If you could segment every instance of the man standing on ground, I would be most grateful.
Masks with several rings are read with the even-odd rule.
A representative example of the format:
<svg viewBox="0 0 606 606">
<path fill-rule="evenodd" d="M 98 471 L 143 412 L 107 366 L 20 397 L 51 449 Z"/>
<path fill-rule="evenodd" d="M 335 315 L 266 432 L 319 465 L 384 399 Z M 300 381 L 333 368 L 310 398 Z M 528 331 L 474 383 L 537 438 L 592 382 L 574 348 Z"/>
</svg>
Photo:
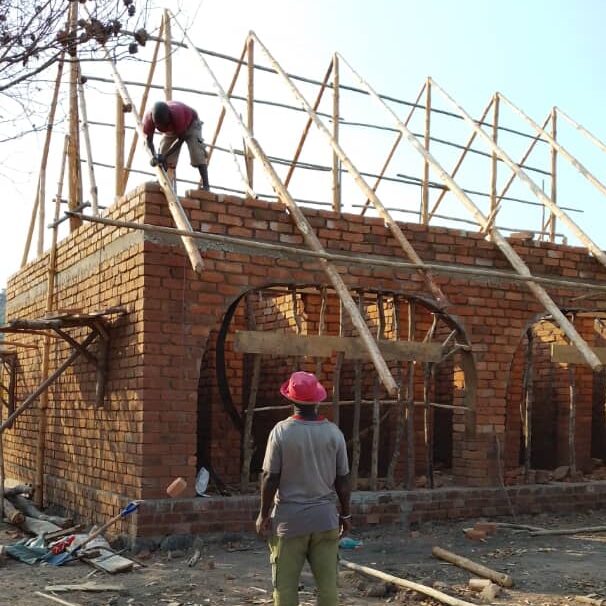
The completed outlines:
<svg viewBox="0 0 606 606">
<path fill-rule="evenodd" d="M 174 181 L 174 175 L 180 151 L 183 141 L 187 144 L 189 150 L 191 165 L 198 168 L 202 182 L 202 187 L 206 192 L 210 189 L 208 176 L 207 159 L 202 133 L 202 124 L 195 110 L 183 103 L 175 101 L 156 102 L 152 109 L 145 114 L 143 121 L 143 130 L 146 137 L 146 143 L 153 156 L 151 162 L 152 166 L 161 165 L 169 172 L 169 178 Z M 154 146 L 153 139 L 156 129 L 163 134 L 157 155 Z"/>
<path fill-rule="evenodd" d="M 338 605 L 337 568 L 339 537 L 351 530 L 349 469 L 344 436 L 337 426 L 318 415 L 318 403 L 326 398 L 326 392 L 314 374 L 300 371 L 294 373 L 280 388 L 281 394 L 294 404 L 294 415 L 278 423 L 270 433 L 263 465 L 261 492 L 261 507 L 256 523 L 259 536 L 267 537 L 270 551 L 275 606 L 296 606 L 298 602 L 298 589 L 300 574 L 305 561 L 309 562 L 318 590 L 317 606 L 334 606 Z M 340 516 L 336 507 L 336 496 L 339 500 Z"/>
</svg>

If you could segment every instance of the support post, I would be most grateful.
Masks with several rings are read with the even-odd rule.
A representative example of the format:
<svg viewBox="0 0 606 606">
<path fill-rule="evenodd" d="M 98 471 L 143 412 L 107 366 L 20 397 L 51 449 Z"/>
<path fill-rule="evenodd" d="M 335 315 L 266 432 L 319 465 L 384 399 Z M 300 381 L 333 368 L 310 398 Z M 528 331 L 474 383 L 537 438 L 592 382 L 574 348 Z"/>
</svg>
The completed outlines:
<svg viewBox="0 0 606 606">
<path fill-rule="evenodd" d="M 406 408 L 406 432 L 407 438 L 406 442 L 407 448 L 407 474 L 406 481 L 408 490 L 413 490 L 415 487 L 415 468 L 416 466 L 414 408 L 414 380 L 415 362 L 411 360 L 408 364 L 408 382 Z M 408 340 L 413 342 L 415 330 L 415 304 L 414 300 L 410 300 L 408 304 Z"/>
<path fill-rule="evenodd" d="M 247 126 L 251 134 L 254 136 L 254 51 L 254 40 L 250 37 L 247 42 Z M 247 145 L 245 151 L 246 170 L 249 188 L 253 189 L 253 176 L 254 157 Z"/>
<path fill-rule="evenodd" d="M 116 129 L 115 152 L 115 195 L 117 199 L 124 190 L 124 163 L 125 125 L 124 104 L 119 92 L 116 92 Z"/>
<path fill-rule="evenodd" d="M 533 377 L 534 373 L 533 362 L 533 336 L 532 329 L 527 330 L 527 349 L 525 359 L 525 368 L 523 384 L 524 392 L 523 396 L 524 398 L 524 473 L 526 482 L 528 482 L 531 466 L 532 444 L 532 416 L 534 397 Z"/>
<path fill-rule="evenodd" d="M 354 404 L 352 434 L 352 451 L 351 474 L 351 484 L 352 490 L 356 490 L 358 483 L 359 465 L 361 453 L 360 434 L 360 423 L 362 396 L 362 360 L 356 359 L 354 363 Z M 364 295 L 363 291 L 359 291 L 358 296 L 358 312 L 360 317 L 364 318 Z"/>
<path fill-rule="evenodd" d="M 80 77 L 78 84 L 78 88 L 80 107 L 82 118 L 82 129 L 84 137 L 87 157 L 87 162 L 91 199 L 91 209 L 94 216 L 98 216 L 98 190 L 95 175 L 93 161 L 92 148 L 87 113 L 87 109 L 84 91 L 84 87 Z"/>
<path fill-rule="evenodd" d="M 551 147 L 551 199 L 554 204 L 557 204 L 557 158 L 558 152 L 556 147 Z M 555 243 L 556 221 L 556 217 L 552 210 L 550 214 L 549 227 L 549 232 L 550 242 Z M 553 108 L 551 116 L 552 136 L 555 142 L 557 138 L 557 113 L 555 108 Z"/>
<path fill-rule="evenodd" d="M 369 486 L 372 491 L 377 491 L 378 475 L 380 431 L 380 415 L 379 384 L 378 376 L 373 378 L 373 396 L 372 419 L 371 465 Z M 376 302 L 377 310 L 377 341 L 384 339 L 385 325 L 385 317 L 383 305 L 383 298 L 381 293 L 378 293 Z"/>
<path fill-rule="evenodd" d="M 164 46 L 165 70 L 165 83 L 164 87 L 165 99 L 167 101 L 171 101 L 173 97 L 172 68 L 172 45 L 171 22 L 171 14 L 169 10 L 165 8 L 163 22 Z"/>
<path fill-rule="evenodd" d="M 428 225 L 429 203 L 429 175 L 430 165 L 428 160 L 426 159 L 424 163 L 423 179 L 422 184 L 422 194 L 420 218 L 420 222 L 424 225 Z M 431 109 L 431 83 L 428 78 L 425 85 L 426 101 L 424 142 L 424 146 L 427 152 L 429 152 L 430 146 Z"/>
<path fill-rule="evenodd" d="M 395 472 L 401 456 L 401 446 L 404 427 L 403 423 L 404 419 L 403 382 L 403 374 L 402 363 L 398 362 L 396 377 L 398 388 L 396 403 L 396 418 L 394 424 L 396 430 L 392 455 L 388 467 L 386 477 L 386 489 L 395 489 Z M 393 337 L 396 342 L 400 339 L 400 300 L 395 294 L 392 300 L 393 310 Z"/>
<path fill-rule="evenodd" d="M 332 59 L 333 73 L 333 125 L 332 134 L 334 141 L 338 143 L 339 139 L 340 100 L 340 86 L 339 59 L 337 54 L 334 54 Z M 332 177 L 333 211 L 340 216 L 341 210 L 341 182 L 340 161 L 337 153 L 333 150 L 332 163 Z"/>
<path fill-rule="evenodd" d="M 571 473 L 576 472 L 576 444 L 575 440 L 576 424 L 576 413 L 577 393 L 575 375 L 575 368 L 573 364 L 569 364 L 568 367 L 569 389 L 569 412 L 568 435 L 569 465 Z"/>
<path fill-rule="evenodd" d="M 77 54 L 77 45 L 73 42 L 68 53 L 70 57 L 69 117 L 69 184 L 68 207 L 72 212 L 81 205 L 82 195 L 80 156 L 78 93 L 79 66 Z M 77 27 L 79 2 L 70 2 L 68 31 L 75 36 Z M 78 218 L 70 215 L 69 222 L 71 232 L 81 225 L 82 221 Z"/>
<path fill-rule="evenodd" d="M 494 223 L 496 217 L 497 201 L 496 191 L 497 183 L 498 159 L 496 152 L 493 150 L 491 160 L 490 191 L 490 209 L 491 219 Z M 500 103 L 498 95 L 494 95 L 493 100 L 493 120 L 492 137 L 495 144 L 498 142 L 499 106 Z"/>
<path fill-rule="evenodd" d="M 340 383 L 341 373 L 344 357 L 344 352 L 338 351 L 336 355 L 335 365 L 333 375 L 333 389 L 332 394 L 333 416 L 333 421 L 338 427 L 340 422 L 340 408 L 339 404 L 340 400 Z M 339 329 L 338 333 L 339 337 L 344 337 L 343 314 L 343 305 L 341 300 L 339 298 Z"/>
</svg>

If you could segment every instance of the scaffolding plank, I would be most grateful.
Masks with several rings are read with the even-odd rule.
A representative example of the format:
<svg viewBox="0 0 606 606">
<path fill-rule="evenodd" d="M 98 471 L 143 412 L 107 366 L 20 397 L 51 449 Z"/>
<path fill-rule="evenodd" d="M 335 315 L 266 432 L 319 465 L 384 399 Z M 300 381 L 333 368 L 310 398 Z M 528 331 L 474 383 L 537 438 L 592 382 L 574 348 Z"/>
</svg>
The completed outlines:
<svg viewBox="0 0 606 606">
<path fill-rule="evenodd" d="M 273 355 L 285 355 L 329 357 L 335 352 L 343 352 L 346 359 L 370 360 L 370 355 L 367 351 L 361 338 L 355 337 L 322 336 L 316 335 L 300 335 L 270 331 L 238 331 L 235 335 L 234 347 L 237 352 Z M 393 341 L 379 340 L 377 343 L 382 356 L 386 361 L 408 361 L 415 360 L 425 362 L 439 362 L 443 352 L 442 344 L 437 343 L 425 343 L 409 341 Z"/>
<path fill-rule="evenodd" d="M 556 363 L 579 364 L 586 364 L 585 359 L 579 350 L 575 346 L 560 344 L 551 344 L 551 361 Z M 606 347 L 595 347 L 591 349 L 596 356 L 598 357 L 602 364 L 606 364 Z"/>
</svg>

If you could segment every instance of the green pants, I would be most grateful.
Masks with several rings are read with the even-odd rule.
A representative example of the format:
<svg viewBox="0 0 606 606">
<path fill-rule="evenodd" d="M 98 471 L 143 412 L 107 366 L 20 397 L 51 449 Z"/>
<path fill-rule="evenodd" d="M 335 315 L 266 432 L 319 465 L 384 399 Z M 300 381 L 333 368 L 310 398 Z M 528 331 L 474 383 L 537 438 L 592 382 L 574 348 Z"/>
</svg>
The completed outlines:
<svg viewBox="0 0 606 606">
<path fill-rule="evenodd" d="M 318 589 L 317 606 L 337 606 L 338 602 L 337 579 L 337 570 L 339 529 L 308 534 L 290 538 L 273 536 L 269 539 L 270 559 L 272 566 L 272 574 L 274 606 L 295 606 L 299 605 L 298 596 L 298 588 L 300 575 L 306 559 L 309 563 Z"/>
</svg>

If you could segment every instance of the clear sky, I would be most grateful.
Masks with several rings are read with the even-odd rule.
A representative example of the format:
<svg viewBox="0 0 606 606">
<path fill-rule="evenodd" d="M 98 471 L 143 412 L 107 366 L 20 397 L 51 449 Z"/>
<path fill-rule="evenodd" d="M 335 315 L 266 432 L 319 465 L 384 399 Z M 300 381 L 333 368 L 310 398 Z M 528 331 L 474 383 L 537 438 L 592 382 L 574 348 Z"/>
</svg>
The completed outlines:
<svg viewBox="0 0 606 606">
<path fill-rule="evenodd" d="M 602 139 L 606 140 L 604 113 L 606 82 L 603 76 L 606 4 L 600 0 L 511 0 L 507 3 L 484 0 L 376 0 L 372 3 L 355 0 L 318 1 L 270 0 L 184 0 L 183 5 L 191 36 L 200 47 L 236 56 L 240 54 L 246 33 L 253 29 L 287 71 L 321 80 L 333 51 L 338 51 L 381 93 L 413 101 L 426 77 L 430 75 L 476 118 L 495 91 L 501 91 L 540 123 L 555 104 Z M 4 194 L 0 202 L 0 288 L 19 267 L 38 175 L 43 136 L 39 134 L 0 144 L 0 185 Z M 584 209 L 584 214 L 571 215 L 603 249 L 606 245 L 602 206 L 606 201 L 560 160 L 562 183 L 559 193 L 560 204 Z M 260 110 L 259 139 L 271 154 L 292 156 L 303 122 L 291 130 L 278 113 Z M 358 130 L 343 135 L 344 146 L 361 168 L 377 172 L 391 144 L 372 133 L 362 133 Z M 606 181 L 604 154 L 599 155 L 571 128 L 561 124 L 561 139 L 601 180 Z M 212 90 L 208 78 L 200 76 L 200 84 L 196 84 L 198 66 L 181 50 L 175 57 L 175 79 L 191 87 Z M 114 106 L 108 88 L 99 84 L 90 89 L 92 119 L 114 121 Z M 345 118 L 391 124 L 388 118 L 365 101 L 349 101 L 343 96 Z M 535 226 L 540 217 L 539 211 L 518 205 L 504 211 L 503 223 L 524 227 L 526 222 Z M 205 138 L 210 139 L 218 111 L 217 104 L 206 98 L 197 104 L 205 121 Z M 111 161 L 113 138 L 107 134 L 95 136 L 93 143 L 95 159 Z M 259 96 L 294 103 L 275 81 L 264 86 L 260 80 Z M 318 137 L 311 139 L 305 160 L 330 164 L 330 154 L 321 149 Z M 418 160 L 404 154 L 390 172 L 420 175 Z M 530 133 L 530 129 L 515 115 L 502 108 L 501 124 Z M 220 163 L 234 164 L 228 155 L 223 155 L 216 168 L 211 166 L 211 183 L 225 183 L 236 176 L 221 177 Z M 464 144 L 469 132 L 459 126 L 443 126 L 448 136 Z M 145 80 L 146 65 L 124 67 L 127 76 Z M 481 174 L 480 190 L 488 188 L 488 163 L 467 172 Z M 436 155 L 442 154 L 445 168 L 451 169 L 457 155 L 436 149 Z M 544 151 L 529 164 L 549 168 L 548 156 Z M 225 89 L 234 66 L 228 70 L 218 67 Z M 239 135 L 231 133 L 222 143 L 241 146 Z M 55 192 L 56 170 L 49 168 L 49 191 Z M 450 110 L 449 105 L 434 92 L 434 106 Z M 530 199 L 530 193 L 519 186 L 511 194 Z M 468 217 L 453 201 L 446 210 Z M 59 164 L 59 142 L 53 147 L 52 162 Z M 512 143 L 515 157 L 521 155 L 525 144 Z M 423 116 L 418 115 L 413 130 L 422 132 Z M 343 70 L 342 82 L 353 85 L 355 80 Z M 386 185 L 383 202 L 389 207 L 391 191 Z M 325 181 L 326 192 L 312 195 L 329 199 L 330 185 Z M 146 157 L 140 148 L 136 154 L 143 169 Z M 316 94 L 312 89 L 302 88 L 312 103 Z M 103 205 L 113 202 L 112 193 L 104 193 Z M 549 191 L 545 177 L 531 175 Z M 510 173 L 500 167 L 500 184 Z M 100 75 L 101 66 L 83 67 Z M 260 183 L 260 190 L 269 193 L 271 188 Z M 326 99 L 325 111 L 330 111 L 330 99 Z M 300 176 L 298 186 L 306 190 Z M 256 59 L 264 63 L 259 50 Z M 145 177 L 135 176 L 132 184 Z M 397 109 L 404 118 L 406 109 Z M 101 182 L 112 182 L 108 175 Z"/>
</svg>

